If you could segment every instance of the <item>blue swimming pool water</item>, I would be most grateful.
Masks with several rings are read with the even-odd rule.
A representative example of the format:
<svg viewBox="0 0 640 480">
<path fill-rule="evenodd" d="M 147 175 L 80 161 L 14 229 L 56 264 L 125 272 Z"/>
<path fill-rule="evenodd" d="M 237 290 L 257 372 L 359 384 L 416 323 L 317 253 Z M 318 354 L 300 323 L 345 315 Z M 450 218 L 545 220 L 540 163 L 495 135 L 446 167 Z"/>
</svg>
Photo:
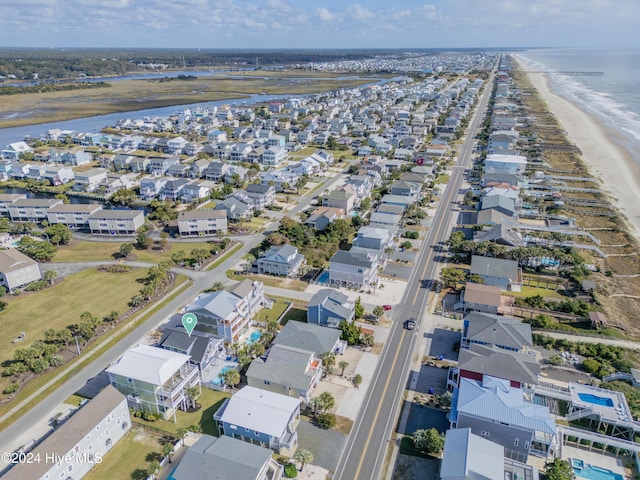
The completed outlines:
<svg viewBox="0 0 640 480">
<path fill-rule="evenodd" d="M 253 343 L 261 339 L 261 332 L 256 330 L 250 334 L 250 342 Z"/>
<path fill-rule="evenodd" d="M 330 274 L 329 271 L 324 270 L 319 276 L 318 276 L 316 280 L 318 284 L 328 284 L 329 282 L 329 278 Z"/>
<path fill-rule="evenodd" d="M 222 380 L 221 376 L 225 374 L 228 371 L 233 369 L 232 367 L 226 366 L 221 369 L 220 375 L 211 380 L 211 383 L 215 385 L 220 385 L 222 384 Z"/>
<path fill-rule="evenodd" d="M 592 394 L 578 393 L 578 397 L 585 402 L 608 407 L 614 407 L 614 402 L 610 398 L 597 396 Z"/>
<path fill-rule="evenodd" d="M 606 469 L 595 466 L 587 465 L 583 468 L 574 468 L 574 472 L 577 477 L 589 480 L 624 480 L 623 476 Z"/>
</svg>

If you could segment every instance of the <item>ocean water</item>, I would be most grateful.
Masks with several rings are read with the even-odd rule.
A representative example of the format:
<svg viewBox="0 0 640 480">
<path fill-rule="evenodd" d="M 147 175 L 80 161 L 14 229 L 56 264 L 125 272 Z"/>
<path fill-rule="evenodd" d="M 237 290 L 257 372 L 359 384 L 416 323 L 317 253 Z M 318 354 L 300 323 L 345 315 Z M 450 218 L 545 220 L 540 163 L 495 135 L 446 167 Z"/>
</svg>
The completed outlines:
<svg viewBox="0 0 640 480">
<path fill-rule="evenodd" d="M 518 54 L 531 62 L 533 67 L 549 73 L 549 85 L 553 92 L 570 101 L 588 113 L 597 117 L 604 126 L 617 131 L 621 134 L 612 139 L 629 151 L 636 161 L 640 164 L 640 49 L 605 50 L 601 49 L 542 49 L 526 51 Z M 571 72 L 603 72 L 603 75 L 591 76 Z"/>
</svg>

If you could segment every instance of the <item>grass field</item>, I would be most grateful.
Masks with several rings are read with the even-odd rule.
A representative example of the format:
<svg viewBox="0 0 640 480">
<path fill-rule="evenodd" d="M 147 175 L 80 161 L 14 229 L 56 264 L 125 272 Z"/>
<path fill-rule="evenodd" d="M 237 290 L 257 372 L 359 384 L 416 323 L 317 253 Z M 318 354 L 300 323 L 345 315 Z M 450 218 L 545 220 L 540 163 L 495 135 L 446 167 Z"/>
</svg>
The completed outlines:
<svg viewBox="0 0 640 480">
<path fill-rule="evenodd" d="M 279 300 L 274 302 L 273 308 L 269 309 L 263 308 L 254 317 L 256 321 L 261 322 L 267 322 L 271 320 L 277 320 L 282 314 L 285 310 L 289 303 Z"/>
<path fill-rule="evenodd" d="M 568 298 L 555 290 L 551 289 L 542 288 L 526 286 L 523 285 L 520 292 L 510 292 L 510 295 L 517 297 L 528 297 L 538 295 L 542 296 L 544 298 L 551 298 L 563 300 Z"/>
<path fill-rule="evenodd" d="M 215 436 L 219 436 L 218 428 L 212 417 L 220 407 L 226 398 L 230 398 L 230 394 L 212 390 L 207 388 L 202 388 L 202 392 L 196 402 L 202 406 L 197 412 L 189 413 L 179 410 L 176 415 L 177 422 L 170 420 L 158 420 L 154 422 L 148 422 L 138 418 L 132 418 L 134 423 L 143 426 L 159 430 L 167 434 L 175 436 L 179 428 L 187 428 L 192 425 L 199 425 L 204 433 Z"/>
<path fill-rule="evenodd" d="M 298 291 L 305 291 L 309 283 L 295 279 L 266 275 L 248 274 L 250 275 L 238 274 L 231 270 L 227 270 L 226 273 L 227 277 L 234 280 L 241 281 L 247 278 L 261 282 L 266 286 Z"/>
<path fill-rule="evenodd" d="M 58 251 L 52 261 L 57 263 L 68 262 L 75 262 L 108 260 L 112 261 L 120 258 L 117 256 L 121 243 L 113 242 L 95 242 L 79 240 L 73 240 L 69 245 L 59 247 Z M 146 250 L 140 250 L 134 249 L 130 257 L 142 262 L 158 263 L 165 260 L 170 260 L 172 253 L 183 249 L 187 257 L 193 249 L 198 248 L 210 249 L 214 242 L 172 243 L 170 241 L 164 251 L 160 251 L 157 246 L 152 247 Z"/>
<path fill-rule="evenodd" d="M 246 78 L 201 77 L 196 80 L 174 80 L 170 82 L 162 82 L 139 79 L 112 82 L 109 86 L 84 90 L 76 90 L 12 95 L 4 96 L 0 108 L 0 128 L 65 120 L 119 112 L 135 111 L 144 108 L 153 108 L 221 100 L 243 99 L 252 94 L 264 92 L 268 95 L 277 94 L 301 94 L 321 92 L 341 88 L 348 88 L 372 82 L 372 78 L 337 80 L 330 77 L 340 77 L 324 71 L 322 77 L 309 76 L 305 78 L 298 72 L 281 72 L 275 75 L 271 72 L 260 72 L 260 78 L 247 75 Z M 13 118 L 15 112 L 32 112 Z"/>
<path fill-rule="evenodd" d="M 150 459 L 157 455 L 158 460 L 162 459 L 162 445 L 159 439 L 154 436 L 136 430 L 132 430 L 114 446 L 110 452 L 104 456 L 103 462 L 99 464 L 83 478 L 87 480 L 101 480 L 107 478 L 132 480 L 147 478 L 143 472 L 147 467 Z"/>
<path fill-rule="evenodd" d="M 44 333 L 48 328 L 61 329 L 79 321 L 81 312 L 88 311 L 101 318 L 113 310 L 123 312 L 128 309 L 127 303 L 142 286 L 137 280 L 143 278 L 146 272 L 143 268 L 124 273 L 116 273 L 100 272 L 95 269 L 89 269 L 70 275 L 58 284 L 45 290 L 15 297 L 6 296 L 2 299 L 8 302 L 8 306 L 0 315 L 0 337 L 4 345 L 0 352 L 0 362 L 11 359 L 16 348 L 28 347 L 34 340 L 44 339 Z M 17 337 L 23 330 L 26 334 L 26 340 L 16 344 L 12 343 L 12 339 Z M 9 378 L 0 378 L 0 391 L 9 383 Z"/>
<path fill-rule="evenodd" d="M 299 307 L 292 307 L 287 313 L 283 319 L 281 323 L 283 325 L 290 320 L 304 322 L 306 323 L 307 319 L 307 310 Z"/>
</svg>

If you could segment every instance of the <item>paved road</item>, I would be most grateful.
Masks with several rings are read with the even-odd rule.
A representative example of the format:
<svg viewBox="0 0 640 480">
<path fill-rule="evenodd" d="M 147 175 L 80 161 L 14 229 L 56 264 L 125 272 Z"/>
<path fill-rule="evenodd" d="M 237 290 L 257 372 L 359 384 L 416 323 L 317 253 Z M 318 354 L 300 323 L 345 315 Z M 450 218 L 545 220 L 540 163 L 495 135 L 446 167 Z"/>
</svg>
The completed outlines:
<svg viewBox="0 0 640 480">
<path fill-rule="evenodd" d="M 224 271 L 232 268 L 246 252 L 257 246 L 264 238 L 263 233 L 243 237 L 244 246 L 212 271 L 201 271 L 195 272 L 184 269 L 175 269 L 181 273 L 185 273 L 191 277 L 189 285 L 173 299 L 149 317 L 146 321 L 119 340 L 114 345 L 101 355 L 95 355 L 92 351 L 86 354 L 85 365 L 81 371 L 55 389 L 51 390 L 66 373 L 66 369 L 60 371 L 58 375 L 26 399 L 17 404 L 5 414 L 0 417 L 0 423 L 10 418 L 15 421 L 0 434 L 0 452 L 12 451 L 33 439 L 32 428 L 36 425 L 46 424 L 49 420 L 52 408 L 62 403 L 67 397 L 81 388 L 88 381 L 97 375 L 109 365 L 123 355 L 125 351 L 139 343 L 147 333 L 166 322 L 179 308 L 193 300 L 200 292 L 218 281 L 228 282 Z M 298 198 L 299 204 L 285 214 L 291 216 L 309 207 L 313 197 L 306 195 Z M 331 188 L 346 177 L 345 173 L 324 179 L 322 189 Z M 31 400 L 46 391 L 52 392 L 35 406 L 27 410 L 26 406 Z M 275 230 L 283 213 L 267 228 Z M 87 262 L 91 264 L 104 264 L 109 262 Z M 67 269 L 72 270 L 72 265 L 66 264 Z M 147 265 L 141 262 L 140 266 Z"/>
<path fill-rule="evenodd" d="M 447 240 L 458 208 L 457 201 L 466 168 L 470 166 L 475 134 L 485 113 L 492 86 L 493 74 L 488 82 L 476 113 L 470 124 L 469 132 L 459 153 L 458 165 L 454 168 L 448 185 L 443 195 L 429 232 L 416 258 L 415 267 L 411 275 L 403 300 L 394 315 L 394 323 L 382 353 L 374 377 L 335 472 L 332 478 L 348 480 L 372 480 L 380 477 L 392 430 L 398 416 L 402 394 L 406 384 L 413 351 L 419 335 L 425 330 L 426 325 L 422 325 L 423 314 L 428 301 L 432 282 L 437 276 L 438 266 L 434 258 L 437 253 L 434 247 Z M 412 332 L 403 328 L 403 321 L 409 318 L 416 318 L 416 327 Z"/>
</svg>

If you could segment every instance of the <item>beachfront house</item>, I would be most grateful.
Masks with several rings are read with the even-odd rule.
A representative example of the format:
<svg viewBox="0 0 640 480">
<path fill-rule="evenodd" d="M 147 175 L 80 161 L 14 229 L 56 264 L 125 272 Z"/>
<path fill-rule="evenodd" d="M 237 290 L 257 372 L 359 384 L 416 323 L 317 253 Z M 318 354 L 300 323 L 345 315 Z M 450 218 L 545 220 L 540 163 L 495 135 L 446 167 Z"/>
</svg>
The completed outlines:
<svg viewBox="0 0 640 480">
<path fill-rule="evenodd" d="M 341 292 L 335 289 L 322 289 L 315 293 L 309 301 L 307 313 L 307 323 L 312 324 L 337 328 L 341 322 L 353 320 L 355 313 L 355 306 L 354 302 L 350 301 L 348 296 Z"/>
<path fill-rule="evenodd" d="M 267 274 L 279 276 L 290 277 L 297 275 L 301 266 L 305 263 L 304 255 L 300 254 L 295 246 L 288 244 L 282 244 L 284 245 L 272 246 L 256 261 L 259 274 Z"/>
</svg>

